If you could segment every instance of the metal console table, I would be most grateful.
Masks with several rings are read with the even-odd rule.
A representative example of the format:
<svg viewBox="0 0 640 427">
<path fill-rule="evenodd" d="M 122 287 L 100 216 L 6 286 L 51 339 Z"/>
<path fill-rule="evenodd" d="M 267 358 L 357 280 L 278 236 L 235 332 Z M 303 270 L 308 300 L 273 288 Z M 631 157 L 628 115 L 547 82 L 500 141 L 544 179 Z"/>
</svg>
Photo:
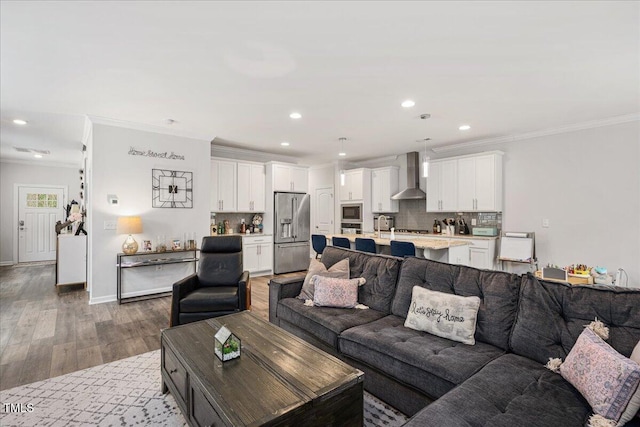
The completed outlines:
<svg viewBox="0 0 640 427">
<path fill-rule="evenodd" d="M 154 251 L 138 252 L 134 254 L 117 253 L 117 299 L 119 304 L 166 296 L 172 293 L 169 291 L 159 292 L 131 297 L 122 298 L 122 271 L 123 269 L 164 265 L 184 263 L 193 263 L 193 272 L 197 272 L 197 261 L 200 259 L 196 256 L 199 249 L 196 248 L 192 249 L 188 249 L 160 252 Z M 177 254 L 182 252 L 183 254 L 192 253 L 193 256 L 183 258 L 171 257 L 162 257 L 171 254 Z M 137 258 L 132 261 L 127 261 L 128 258 Z"/>
</svg>

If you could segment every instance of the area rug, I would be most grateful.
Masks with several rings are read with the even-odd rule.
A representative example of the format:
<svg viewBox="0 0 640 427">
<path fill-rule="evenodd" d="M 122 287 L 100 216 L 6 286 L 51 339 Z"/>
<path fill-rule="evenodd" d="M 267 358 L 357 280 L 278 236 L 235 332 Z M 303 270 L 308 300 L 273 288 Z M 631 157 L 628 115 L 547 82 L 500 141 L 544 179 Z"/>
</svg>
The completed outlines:
<svg viewBox="0 0 640 427">
<path fill-rule="evenodd" d="M 160 390 L 160 351 L 156 350 L 136 356 L 45 380 L 6 390 L 0 392 L 0 426 L 159 426 L 188 426 L 171 393 L 163 395 Z M 407 419 L 404 415 L 373 396 L 365 392 L 364 407 L 364 425 L 392 427 L 404 424 Z"/>
</svg>

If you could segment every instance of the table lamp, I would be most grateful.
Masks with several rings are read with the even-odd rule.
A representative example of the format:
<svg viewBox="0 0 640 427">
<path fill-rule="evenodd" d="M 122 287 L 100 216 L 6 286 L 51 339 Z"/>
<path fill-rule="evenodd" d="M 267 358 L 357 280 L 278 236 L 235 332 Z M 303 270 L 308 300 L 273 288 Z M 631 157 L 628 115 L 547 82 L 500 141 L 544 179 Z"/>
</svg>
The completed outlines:
<svg viewBox="0 0 640 427">
<path fill-rule="evenodd" d="M 122 246 L 123 252 L 128 255 L 135 254 L 138 249 L 138 244 L 131 234 L 139 234 L 143 231 L 141 219 L 139 216 L 130 216 L 126 217 L 119 217 L 117 221 L 117 226 L 116 230 L 117 234 L 129 234 Z"/>
</svg>

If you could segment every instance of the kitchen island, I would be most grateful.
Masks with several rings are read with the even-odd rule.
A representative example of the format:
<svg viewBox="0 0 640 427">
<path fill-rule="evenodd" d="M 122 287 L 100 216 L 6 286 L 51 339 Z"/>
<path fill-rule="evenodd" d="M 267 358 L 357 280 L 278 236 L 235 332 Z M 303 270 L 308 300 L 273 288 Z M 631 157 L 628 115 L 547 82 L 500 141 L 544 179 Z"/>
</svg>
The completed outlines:
<svg viewBox="0 0 640 427">
<path fill-rule="evenodd" d="M 457 264 L 464 263 L 464 259 L 468 259 L 468 251 L 469 241 L 455 239 L 429 238 L 408 236 L 404 235 L 393 240 L 412 242 L 416 248 L 416 256 L 438 261 Z M 375 234 L 333 234 L 327 236 L 327 241 L 330 246 L 332 237 L 343 237 L 348 239 L 351 243 L 351 249 L 355 248 L 355 239 L 359 237 L 373 239 L 377 247 L 377 252 L 389 255 L 391 238 L 379 237 Z"/>
</svg>

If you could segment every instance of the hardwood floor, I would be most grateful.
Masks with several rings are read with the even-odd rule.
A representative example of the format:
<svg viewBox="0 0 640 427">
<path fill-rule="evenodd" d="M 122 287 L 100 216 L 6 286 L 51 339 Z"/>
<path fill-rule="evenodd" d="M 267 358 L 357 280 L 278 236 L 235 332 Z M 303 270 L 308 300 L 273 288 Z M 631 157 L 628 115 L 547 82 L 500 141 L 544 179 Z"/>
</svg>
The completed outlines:
<svg viewBox="0 0 640 427">
<path fill-rule="evenodd" d="M 80 287 L 69 287 L 58 294 L 54 285 L 55 265 L 35 265 L 22 267 L 0 267 L 0 390 L 45 379 L 154 350 L 159 349 L 160 329 L 168 327 L 171 297 L 165 297 L 119 305 L 115 302 L 95 305 L 88 305 L 88 293 Z M 268 281 L 275 276 L 252 277 L 252 311 L 268 321 Z"/>
</svg>

